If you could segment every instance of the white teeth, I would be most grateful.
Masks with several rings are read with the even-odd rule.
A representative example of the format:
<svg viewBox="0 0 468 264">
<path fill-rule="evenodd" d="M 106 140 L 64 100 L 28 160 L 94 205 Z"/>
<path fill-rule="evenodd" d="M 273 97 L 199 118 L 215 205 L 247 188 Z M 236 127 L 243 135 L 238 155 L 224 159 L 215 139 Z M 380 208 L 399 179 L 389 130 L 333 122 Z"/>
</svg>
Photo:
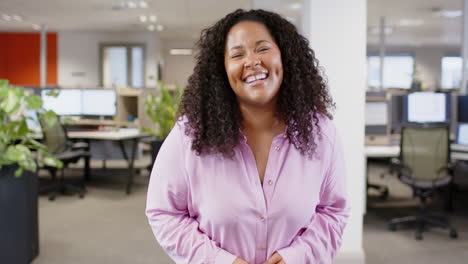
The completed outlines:
<svg viewBox="0 0 468 264">
<path fill-rule="evenodd" d="M 267 75 L 265 73 L 261 73 L 259 74 L 253 75 L 248 77 L 246 80 L 247 83 L 250 83 L 257 80 L 262 80 L 267 78 Z"/>
<path fill-rule="evenodd" d="M 249 76 L 246 81 L 248 83 L 250 83 L 256 80 L 255 76 Z"/>
<path fill-rule="evenodd" d="M 266 74 L 261 73 L 263 74 L 258 74 L 255 76 L 256 80 L 266 79 L 264 78 L 266 78 Z"/>
</svg>

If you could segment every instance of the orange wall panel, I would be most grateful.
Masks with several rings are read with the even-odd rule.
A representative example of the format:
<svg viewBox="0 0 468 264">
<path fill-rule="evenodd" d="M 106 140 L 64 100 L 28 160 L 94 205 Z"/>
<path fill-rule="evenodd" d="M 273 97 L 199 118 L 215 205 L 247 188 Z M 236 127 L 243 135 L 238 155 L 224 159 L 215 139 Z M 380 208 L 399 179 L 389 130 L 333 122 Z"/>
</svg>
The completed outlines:
<svg viewBox="0 0 468 264">
<path fill-rule="evenodd" d="M 0 33 L 0 79 L 8 79 L 11 84 L 20 85 L 40 85 L 40 33 Z M 47 85 L 57 85 L 57 33 L 47 33 Z"/>
</svg>

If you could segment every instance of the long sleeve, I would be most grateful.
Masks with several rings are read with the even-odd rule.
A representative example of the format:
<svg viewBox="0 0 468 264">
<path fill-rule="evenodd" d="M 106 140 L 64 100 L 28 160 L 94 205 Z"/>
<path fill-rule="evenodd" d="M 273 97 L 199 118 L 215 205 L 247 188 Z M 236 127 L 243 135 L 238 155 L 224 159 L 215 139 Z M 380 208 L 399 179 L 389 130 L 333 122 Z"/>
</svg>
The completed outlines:
<svg viewBox="0 0 468 264">
<path fill-rule="evenodd" d="M 231 264 L 236 258 L 236 256 L 219 247 L 215 241 L 211 240 L 209 236 L 201 232 L 199 228 L 199 223 L 193 218 L 189 216 L 188 203 L 190 192 L 184 160 L 184 145 L 182 139 L 183 132 L 179 124 L 177 124 L 166 139 L 158 155 L 154 165 L 149 184 L 147 197 L 146 214 L 154 235 L 161 246 L 166 252 L 176 263 L 205 264 Z"/>
<path fill-rule="evenodd" d="M 329 165 L 325 175 L 324 181 L 321 186 L 320 193 L 320 200 L 316 207 L 316 212 L 303 232 L 297 235 L 289 246 L 278 250 L 278 252 L 287 264 L 294 264 L 298 263 L 309 264 L 331 264 L 337 252 L 341 245 L 343 231 L 347 221 L 348 215 L 348 208 L 346 196 L 345 173 L 345 167 L 341 142 L 334 128 L 335 132 L 333 138 L 331 155 L 328 160 Z"/>
</svg>

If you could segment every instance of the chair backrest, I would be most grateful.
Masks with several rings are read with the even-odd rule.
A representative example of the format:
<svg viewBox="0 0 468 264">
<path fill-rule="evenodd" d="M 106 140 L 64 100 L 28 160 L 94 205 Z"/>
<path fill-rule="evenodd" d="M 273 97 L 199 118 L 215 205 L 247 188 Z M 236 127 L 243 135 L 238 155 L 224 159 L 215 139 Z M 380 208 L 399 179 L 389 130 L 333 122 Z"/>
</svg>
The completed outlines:
<svg viewBox="0 0 468 264">
<path fill-rule="evenodd" d="M 58 117 L 52 120 L 48 120 L 51 122 L 47 122 L 45 116 L 41 114 L 38 114 L 38 119 L 42 129 L 44 138 L 44 142 L 48 149 L 52 154 L 59 154 L 64 152 L 68 148 L 67 143 L 67 138 L 65 130 L 60 121 Z"/>
<path fill-rule="evenodd" d="M 424 124 L 419 125 L 406 125 L 402 127 L 401 136 L 401 147 L 400 158 L 403 164 L 409 167 L 412 171 L 412 175 L 407 175 L 412 177 L 416 180 L 424 180 L 431 181 L 447 175 L 442 173 L 437 173 L 439 169 L 446 167 L 448 165 L 450 153 L 449 148 L 449 127 L 445 124 L 434 124 L 430 125 Z"/>
</svg>

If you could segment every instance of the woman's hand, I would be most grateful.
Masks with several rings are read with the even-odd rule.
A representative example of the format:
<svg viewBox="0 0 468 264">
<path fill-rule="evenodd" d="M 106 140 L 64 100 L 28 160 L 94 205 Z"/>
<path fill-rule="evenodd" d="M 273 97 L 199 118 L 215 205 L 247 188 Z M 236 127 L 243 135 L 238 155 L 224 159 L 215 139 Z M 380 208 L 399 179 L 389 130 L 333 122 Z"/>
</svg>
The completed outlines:
<svg viewBox="0 0 468 264">
<path fill-rule="evenodd" d="M 282 258 L 282 256 L 278 253 L 277 252 L 273 254 L 264 264 L 286 264 L 286 263 Z"/>
<path fill-rule="evenodd" d="M 239 258 L 236 258 L 234 262 L 231 264 L 248 264 L 248 262 L 246 262 L 246 261 Z"/>
</svg>

